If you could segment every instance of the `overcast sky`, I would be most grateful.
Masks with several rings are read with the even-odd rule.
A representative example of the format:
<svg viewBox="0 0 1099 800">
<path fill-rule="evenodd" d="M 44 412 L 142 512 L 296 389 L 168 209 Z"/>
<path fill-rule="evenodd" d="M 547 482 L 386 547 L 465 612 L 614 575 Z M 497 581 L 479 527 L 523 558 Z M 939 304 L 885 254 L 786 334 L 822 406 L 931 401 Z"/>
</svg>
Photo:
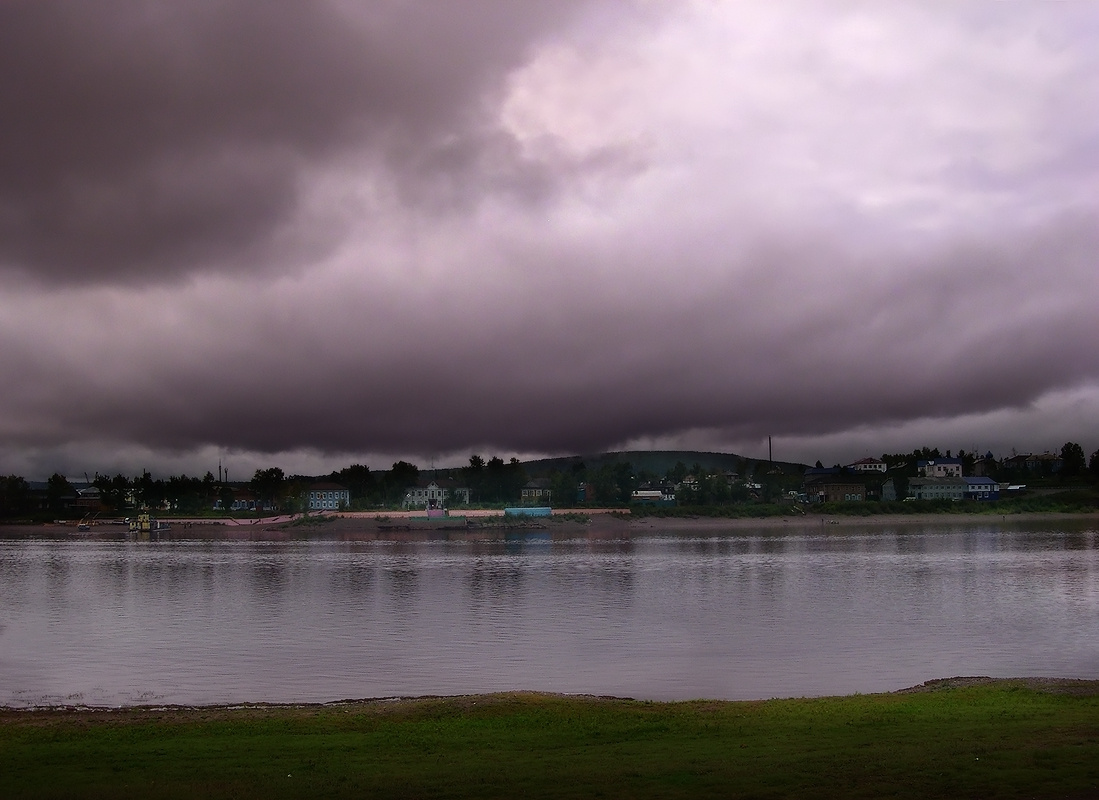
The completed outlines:
<svg viewBox="0 0 1099 800">
<path fill-rule="evenodd" d="M 1024 452 L 1079 441 L 1090 454 L 1099 444 L 1099 6 L 1091 2 L 625 2 L 191 0 L 180 2 L 8 0 L 0 12 L 0 474 L 215 472 L 220 457 L 241 480 L 259 466 L 316 474 L 357 462 L 385 469 L 397 458 L 441 466 L 463 464 L 471 453 L 527 456 L 678 447 L 765 457 L 770 434 L 777 459 L 835 462 L 922 446 Z"/>
</svg>

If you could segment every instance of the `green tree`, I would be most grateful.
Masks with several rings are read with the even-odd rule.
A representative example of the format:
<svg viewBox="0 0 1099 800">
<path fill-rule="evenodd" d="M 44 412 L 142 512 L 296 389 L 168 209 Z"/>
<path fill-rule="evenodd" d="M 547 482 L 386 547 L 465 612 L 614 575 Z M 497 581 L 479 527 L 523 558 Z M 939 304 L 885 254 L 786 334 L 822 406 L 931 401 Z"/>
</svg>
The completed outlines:
<svg viewBox="0 0 1099 800">
<path fill-rule="evenodd" d="M 308 496 L 309 488 L 315 481 L 312 477 L 297 475 L 287 477 L 284 488 L 283 510 L 291 513 L 308 512 Z"/>
<path fill-rule="evenodd" d="M 212 508 L 217 496 L 217 483 L 211 471 L 208 470 L 201 480 L 200 497 L 200 505 L 203 509 L 208 510 Z"/>
<path fill-rule="evenodd" d="M 191 478 L 184 474 L 177 476 L 170 476 L 165 483 L 165 498 L 170 510 L 177 512 L 195 513 L 202 509 L 202 482 L 196 478 Z"/>
<path fill-rule="evenodd" d="M 505 502 L 517 502 L 520 500 L 523 487 L 528 482 L 528 477 L 521 463 L 516 457 L 512 457 L 509 462 L 505 471 Z"/>
<path fill-rule="evenodd" d="M 282 469 L 277 467 L 273 467 L 263 470 L 256 470 L 249 484 L 250 490 L 256 494 L 265 506 L 280 507 L 284 492 L 285 475 Z"/>
<path fill-rule="evenodd" d="M 1062 464 L 1061 473 L 1063 477 L 1069 478 L 1078 476 L 1083 473 L 1086 466 L 1085 454 L 1082 447 L 1078 443 L 1070 442 L 1066 442 L 1061 449 L 1061 454 Z"/>
<path fill-rule="evenodd" d="M 609 464 L 603 464 L 593 472 L 589 472 L 588 481 L 596 502 L 603 505 L 608 505 L 616 503 L 617 486 L 613 467 Z"/>
<path fill-rule="evenodd" d="M 699 496 L 699 492 L 687 484 L 680 484 L 679 488 L 676 489 L 675 494 L 677 505 L 684 506 L 700 505 Z"/>
<path fill-rule="evenodd" d="M 330 477 L 332 481 L 344 486 L 348 489 L 352 507 L 358 508 L 365 507 L 368 503 L 369 498 L 376 494 L 376 483 L 375 478 L 368 467 L 358 464 L 354 464 L 337 472 L 333 472 Z"/>
<path fill-rule="evenodd" d="M 1099 449 L 1091 454 L 1088 466 L 1089 469 L 1094 475 L 1099 476 Z"/>
<path fill-rule="evenodd" d="M 706 493 L 708 496 L 708 502 L 717 505 L 727 505 L 731 503 L 732 499 L 732 493 L 728 477 L 723 472 L 717 471 L 707 477 Z"/>
<path fill-rule="evenodd" d="M 30 486 L 24 478 L 13 474 L 0 477 L 0 515 L 9 517 L 18 515 L 30 510 Z"/>
<path fill-rule="evenodd" d="M 231 510 L 234 498 L 232 487 L 226 484 L 222 484 L 218 491 L 218 499 L 220 503 L 222 511 L 227 512 Z"/>
<path fill-rule="evenodd" d="M 930 448 L 925 447 L 914 450 L 912 456 L 915 461 L 924 460 L 935 460 L 943 457 L 938 448 Z"/>
<path fill-rule="evenodd" d="M 383 479 L 385 502 L 390 505 L 400 505 L 408 488 L 414 486 L 419 478 L 419 469 L 414 465 L 403 460 L 394 463 Z"/>
<path fill-rule="evenodd" d="M 627 462 L 621 462 L 614 465 L 614 471 L 617 497 L 616 495 L 616 500 L 621 503 L 628 503 L 633 493 L 637 488 L 638 482 L 633 472 L 632 465 Z"/>
<path fill-rule="evenodd" d="M 142 477 L 133 480 L 133 488 L 138 508 L 155 509 L 163 506 L 166 496 L 166 488 L 162 480 L 154 480 L 148 471 L 143 471 Z"/>
<path fill-rule="evenodd" d="M 120 473 L 111 479 L 111 490 L 116 501 L 116 510 L 123 510 L 132 506 L 134 502 L 134 490 L 133 481 Z"/>
<path fill-rule="evenodd" d="M 550 482 L 551 502 L 558 507 L 569 507 L 575 505 L 577 496 L 578 482 L 577 474 L 570 471 L 560 471 L 554 470 L 549 473 L 548 477 Z"/>
<path fill-rule="evenodd" d="M 499 502 L 503 494 L 504 474 L 506 465 L 502 458 L 493 455 L 487 462 L 485 467 L 487 490 L 489 495 L 489 499 L 494 502 Z"/>
<path fill-rule="evenodd" d="M 618 505 L 628 503 L 632 492 L 636 487 L 636 480 L 630 463 L 626 462 L 603 463 L 599 468 L 593 471 L 588 471 L 586 481 L 594 497 L 595 502 L 601 505 Z"/>
<path fill-rule="evenodd" d="M 65 509 L 67 504 L 75 495 L 75 490 L 65 477 L 56 472 L 47 480 L 47 501 L 50 511 L 59 512 Z"/>
<path fill-rule="evenodd" d="M 474 454 L 470 456 L 469 465 L 461 469 L 462 481 L 470 491 L 470 502 L 484 502 L 485 461 L 480 455 Z"/>
<path fill-rule="evenodd" d="M 897 498 L 902 500 L 908 497 L 908 489 L 910 479 L 908 475 L 900 474 L 893 477 L 894 483 L 894 490 Z"/>
<path fill-rule="evenodd" d="M 117 474 L 114 478 L 97 473 L 93 483 L 100 491 L 100 501 L 103 506 L 113 512 L 117 512 L 125 508 L 131 486 L 128 478 L 121 474 Z"/>
</svg>

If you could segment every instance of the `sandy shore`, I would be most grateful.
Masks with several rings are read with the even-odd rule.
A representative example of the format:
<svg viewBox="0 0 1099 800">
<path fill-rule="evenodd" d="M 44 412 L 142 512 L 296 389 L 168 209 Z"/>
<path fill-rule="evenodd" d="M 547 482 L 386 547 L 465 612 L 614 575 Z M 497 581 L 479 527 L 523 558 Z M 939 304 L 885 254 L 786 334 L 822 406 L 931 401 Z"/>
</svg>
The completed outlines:
<svg viewBox="0 0 1099 800">
<path fill-rule="evenodd" d="M 1099 527 L 1099 513 L 1081 514 L 1034 513 L 1007 515 L 970 514 L 910 514 L 867 516 L 801 515 L 755 518 L 673 517 L 648 517 L 632 518 L 620 511 L 572 509 L 555 511 L 550 519 L 530 519 L 529 525 L 543 525 L 550 534 L 612 536 L 642 535 L 657 532 L 689 534 L 761 531 L 838 532 L 851 529 L 898 528 L 909 529 L 936 526 L 1001 525 L 1032 525 L 1037 522 L 1081 521 Z M 317 525 L 315 530 L 324 534 L 350 534 L 356 532 L 379 535 L 382 539 L 387 532 L 407 527 L 407 532 L 453 532 L 468 520 L 477 525 L 503 521 L 500 511 L 473 511 L 440 520 L 427 521 L 421 514 L 395 514 L 349 513 Z M 273 531 L 309 531 L 311 526 L 264 526 Z"/>
<path fill-rule="evenodd" d="M 1083 513 L 1077 514 L 1036 512 L 1004 515 L 992 514 L 936 514 L 932 513 L 859 516 L 846 516 L 810 514 L 793 516 L 758 518 L 738 518 L 734 519 L 699 517 L 661 518 L 643 518 L 627 521 L 630 527 L 636 529 L 657 528 L 670 531 L 767 529 L 844 528 L 856 528 L 996 524 L 1029 524 L 1042 521 L 1062 521 L 1071 520 L 1090 521 L 1099 527 L 1099 513 Z"/>
</svg>

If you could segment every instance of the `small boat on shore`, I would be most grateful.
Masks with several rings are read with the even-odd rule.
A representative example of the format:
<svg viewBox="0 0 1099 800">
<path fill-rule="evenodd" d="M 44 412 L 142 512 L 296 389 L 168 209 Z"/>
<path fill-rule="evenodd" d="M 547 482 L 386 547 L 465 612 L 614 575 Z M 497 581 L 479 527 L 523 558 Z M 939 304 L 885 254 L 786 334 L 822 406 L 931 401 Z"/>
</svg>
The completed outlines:
<svg viewBox="0 0 1099 800">
<path fill-rule="evenodd" d="M 153 518 L 149 514 L 145 513 L 139 515 L 135 518 L 128 520 L 129 524 L 129 532 L 141 534 L 158 533 L 170 530 L 170 524 L 166 522 Z"/>
</svg>

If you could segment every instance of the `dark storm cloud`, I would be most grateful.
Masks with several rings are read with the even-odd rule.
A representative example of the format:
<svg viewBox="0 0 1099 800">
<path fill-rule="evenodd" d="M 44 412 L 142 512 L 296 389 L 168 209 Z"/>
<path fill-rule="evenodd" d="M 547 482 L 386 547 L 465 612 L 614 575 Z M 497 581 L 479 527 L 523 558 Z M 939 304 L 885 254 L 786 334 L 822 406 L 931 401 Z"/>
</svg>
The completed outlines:
<svg viewBox="0 0 1099 800">
<path fill-rule="evenodd" d="M 546 175 L 517 167 L 508 143 L 480 119 L 502 77 L 543 34 L 568 20 L 571 3 L 523 4 L 491 0 L 456 3 L 369 3 L 209 0 L 182 3 L 121 0 L 87 3 L 28 0 L 0 4 L 0 109 L 0 269 L 15 269 L 50 281 L 156 280 L 200 270 L 300 261 L 332 247 L 335 230 L 303 237 L 279 236 L 299 212 L 306 179 L 339 157 L 371 160 L 382 170 L 401 175 L 396 188 L 413 201 L 446 196 L 445 185 L 461 184 L 467 193 L 490 161 L 519 194 L 543 191 Z"/>
<path fill-rule="evenodd" d="M 1054 388 L 1083 385 L 1099 376 L 1093 307 L 1088 296 L 1099 239 L 1089 225 L 1071 221 L 1032 237 L 1006 239 L 996 246 L 961 245 L 944 248 L 928 261 L 891 264 L 881 273 L 825 242 L 809 250 L 762 246 L 746 256 L 743 267 L 706 278 L 707 263 L 692 263 L 702 294 L 681 305 L 670 289 L 663 304 L 631 297 L 613 285 L 583 281 L 583 267 L 560 277 L 584 288 L 567 294 L 548 279 L 544 293 L 502 306 L 507 294 L 484 287 L 485 298 L 413 312 L 418 299 L 360 294 L 329 298 L 322 326 L 286 325 L 283 306 L 240 308 L 237 334 L 173 349 L 166 335 L 131 351 L 138 363 L 121 383 L 97 379 L 95 363 L 75 360 L 48 382 L 49 392 L 21 395 L 17 416 L 28 441 L 71 441 L 103 436 L 173 451 L 213 443 L 246 451 L 397 452 L 425 455 L 485 446 L 520 452 L 590 452 L 631 440 L 705 427 L 738 439 L 806 435 L 1026 406 Z M 810 277 L 800 267 L 808 259 L 822 267 Z"/>
<path fill-rule="evenodd" d="M 224 451 L 241 463 L 311 469 L 379 456 L 587 452 L 641 442 L 729 449 L 773 435 L 827 461 L 846 435 L 864 455 L 919 446 L 972 447 L 969 435 L 1020 449 L 1056 447 L 1099 426 L 1096 208 L 1099 64 L 1093 50 L 1094 11 L 1054 3 L 1014 8 L 860 4 L 652 4 L 376 3 L 0 4 L 0 68 L 21 78 L 0 87 L 6 119 L 0 130 L 0 373 L 0 461 L 52 472 L 51 460 L 97 470 L 96 451 L 112 464 L 209 466 Z"/>
</svg>

